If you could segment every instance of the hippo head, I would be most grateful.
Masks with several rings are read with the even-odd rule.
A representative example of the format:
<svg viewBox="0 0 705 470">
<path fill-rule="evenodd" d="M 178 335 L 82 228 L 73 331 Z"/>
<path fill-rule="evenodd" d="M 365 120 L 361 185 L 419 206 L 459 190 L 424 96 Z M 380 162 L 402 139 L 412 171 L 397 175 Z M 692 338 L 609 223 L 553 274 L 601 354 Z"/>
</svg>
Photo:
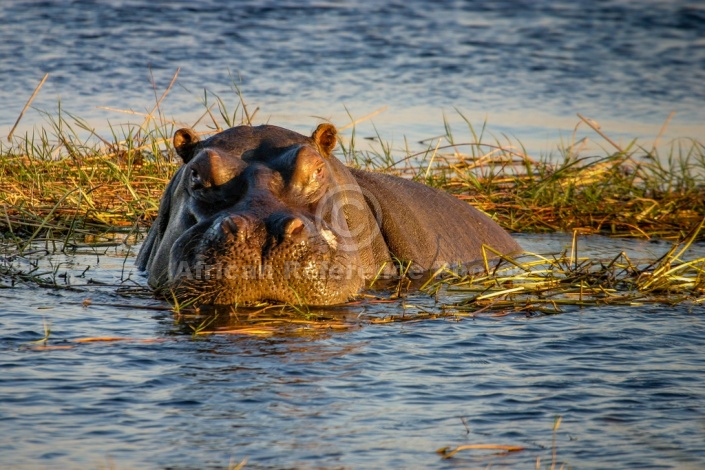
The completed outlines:
<svg viewBox="0 0 705 470">
<path fill-rule="evenodd" d="M 138 265 L 149 272 L 149 285 L 182 298 L 196 299 L 199 304 L 230 305 L 245 305 L 264 300 L 286 303 L 320 305 L 344 302 L 361 289 L 367 276 L 356 236 L 349 230 L 348 221 L 356 203 L 365 204 L 356 191 L 357 185 L 345 167 L 331 155 L 336 143 L 336 130 L 331 124 L 321 124 L 310 137 L 271 125 L 235 127 L 201 141 L 192 130 L 182 129 L 176 132 L 173 141 L 175 150 L 184 162 L 167 187 L 162 200 L 158 216 L 138 256 Z"/>
</svg>

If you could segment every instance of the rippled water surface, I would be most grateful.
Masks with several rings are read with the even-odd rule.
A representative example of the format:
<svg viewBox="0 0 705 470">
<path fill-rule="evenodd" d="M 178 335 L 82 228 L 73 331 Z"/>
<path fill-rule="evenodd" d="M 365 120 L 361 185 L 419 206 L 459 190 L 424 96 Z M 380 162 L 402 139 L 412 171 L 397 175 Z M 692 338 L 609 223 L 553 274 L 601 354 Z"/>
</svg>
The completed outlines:
<svg viewBox="0 0 705 470">
<path fill-rule="evenodd" d="M 219 468 L 248 459 L 247 468 L 459 468 L 535 468 L 536 458 L 550 464 L 553 419 L 563 417 L 556 436 L 557 461 L 575 468 L 702 468 L 705 464 L 705 305 L 584 308 L 552 316 L 528 318 L 517 315 L 381 325 L 364 322 L 344 330 L 317 330 L 309 327 L 268 336 L 227 334 L 193 337 L 187 323 L 162 309 L 166 304 L 148 297 L 120 296 L 116 286 L 126 279 L 144 283 L 132 266 L 135 257 L 121 247 L 43 258 L 41 264 L 74 290 L 17 286 L 0 290 L 0 468 Z M 624 249 L 633 260 L 652 259 L 669 248 L 667 244 L 588 237 L 581 245 L 584 255 L 609 258 Z M 408 303 L 434 308 L 434 299 L 416 295 L 399 303 L 355 305 L 329 314 L 352 319 L 401 312 Z M 454 460 L 442 460 L 434 451 L 440 447 L 482 443 L 524 446 L 526 450 L 502 458 L 465 451 Z M 568 236 L 520 236 L 527 251 L 559 252 L 571 243 Z M 120 336 L 123 341 L 78 343 L 75 339 Z M 42 342 L 45 322 L 52 330 L 45 349 Z M 705 246 L 696 246 L 692 256 L 705 257 Z"/>
<path fill-rule="evenodd" d="M 161 106 L 164 113 L 191 124 L 202 111 L 203 88 L 230 99 L 232 78 L 238 83 L 251 106 L 260 106 L 259 120 L 306 130 L 314 128 L 316 116 L 332 119 L 338 126 L 364 116 L 384 106 L 388 107 L 373 120 L 383 137 L 402 147 L 404 136 L 428 138 L 443 133 L 443 113 L 451 122 L 462 123 L 454 108 L 461 110 L 478 128 L 486 118 L 494 135 L 510 134 L 532 149 L 555 150 L 561 136 L 567 139 L 578 121 L 577 112 L 597 120 L 611 137 L 624 142 L 640 136 L 650 144 L 671 111 L 676 111 L 665 137 L 697 137 L 705 131 L 705 9 L 701 1 L 675 0 L 574 2 L 566 1 L 355 1 L 289 2 L 269 1 L 217 2 L 118 0 L 112 2 L 7 0 L 0 11 L 0 135 L 6 135 L 44 72 L 51 74 L 34 105 L 55 115 L 59 98 L 64 110 L 85 118 L 104 130 L 107 118 L 116 123 L 142 118 L 95 108 L 99 105 L 144 112 L 152 108 L 155 99 L 149 77 L 151 69 L 160 96 L 178 67 L 181 71 L 175 86 Z M 22 122 L 24 129 L 41 120 L 41 114 L 31 109 Z M 360 127 L 364 135 L 375 135 L 375 129 L 367 122 Z M 602 140 L 583 125 L 580 133 Z"/>
</svg>

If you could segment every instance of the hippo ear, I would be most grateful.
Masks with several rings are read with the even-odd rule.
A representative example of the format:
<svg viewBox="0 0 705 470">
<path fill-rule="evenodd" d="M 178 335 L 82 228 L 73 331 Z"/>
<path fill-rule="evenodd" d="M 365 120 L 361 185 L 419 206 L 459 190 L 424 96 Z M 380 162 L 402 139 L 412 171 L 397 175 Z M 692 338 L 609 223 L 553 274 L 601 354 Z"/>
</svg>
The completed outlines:
<svg viewBox="0 0 705 470">
<path fill-rule="evenodd" d="M 197 134 L 191 129 L 184 128 L 176 131 L 173 138 L 173 146 L 177 153 L 182 159 L 185 164 L 193 158 L 196 145 L 200 140 Z"/>
<path fill-rule="evenodd" d="M 332 124 L 324 123 L 318 126 L 312 135 L 313 140 L 315 141 L 325 157 L 329 157 L 336 145 L 337 141 L 337 130 Z"/>
</svg>

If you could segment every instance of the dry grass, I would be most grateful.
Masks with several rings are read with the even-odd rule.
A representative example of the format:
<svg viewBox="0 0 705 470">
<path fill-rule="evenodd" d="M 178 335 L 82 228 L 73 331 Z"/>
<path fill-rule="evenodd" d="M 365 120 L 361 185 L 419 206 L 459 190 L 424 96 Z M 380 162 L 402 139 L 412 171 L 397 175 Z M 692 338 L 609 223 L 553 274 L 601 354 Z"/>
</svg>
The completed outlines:
<svg viewBox="0 0 705 470">
<path fill-rule="evenodd" d="M 354 142 L 343 148 L 347 159 L 354 165 L 405 176 L 444 189 L 490 214 L 509 231 L 527 233 L 564 232 L 599 233 L 611 236 L 680 240 L 697 225 L 705 215 L 705 146 L 701 142 L 690 140 L 672 141 L 666 156 L 659 154 L 655 145 L 647 149 L 633 142 L 625 148 L 619 147 L 590 121 L 580 116 L 599 132 L 599 138 L 606 138 L 613 151 L 604 155 L 582 155 L 580 142 L 564 145 L 559 154 L 536 158 L 531 156 L 518 144 L 487 139 L 484 128 L 479 132 L 467 121 L 469 138 L 458 143 L 450 127 L 446 124 L 446 134 L 430 140 L 425 151 L 398 156 L 387 146 L 381 143 L 378 150 L 362 152 L 355 149 Z"/>
<path fill-rule="evenodd" d="M 686 260 L 687 246 L 705 238 L 702 222 L 705 215 L 705 146 L 696 140 L 673 142 L 666 156 L 634 142 L 622 149 L 592 122 L 580 116 L 612 149 L 602 156 L 582 155 L 579 143 L 566 144 L 560 154 L 534 159 L 521 146 L 487 138 L 484 125 L 479 132 L 467 121 L 467 138 L 458 142 L 448 124 L 445 135 L 428 140 L 424 152 L 396 151 L 380 140 L 379 150 L 357 150 L 354 138 L 341 142 L 343 156 L 351 165 L 405 176 L 445 190 L 491 214 L 504 227 L 513 232 L 553 232 L 600 233 L 612 236 L 668 239 L 677 243 L 669 254 L 644 266 L 635 266 L 623 252 L 608 260 L 581 259 L 576 251 L 550 257 L 529 254 L 517 259 L 504 258 L 499 265 L 474 274 L 448 273 L 423 288 L 433 295 L 445 289 L 466 294 L 466 300 L 434 312 L 417 311 L 416 319 L 493 312 L 561 312 L 564 305 L 631 304 L 641 302 L 703 302 L 703 260 Z M 18 269 L 10 260 L 22 255 L 38 241 L 59 242 L 60 246 L 114 242 L 115 233 L 134 234 L 149 226 L 157 213 L 161 192 L 177 167 L 170 139 L 177 124 L 164 118 L 158 108 L 169 87 L 140 125 L 121 125 L 104 137 L 79 118 L 58 112 L 47 116 L 48 126 L 31 134 L 14 137 L 9 145 L 0 144 L 0 233 L 2 237 L 0 276 L 9 284 L 25 282 L 57 286 L 50 277 L 34 271 Z M 258 110 L 248 111 L 237 88 L 235 112 L 229 112 L 220 97 L 193 126 L 205 135 L 233 125 L 252 122 Z M 369 321 L 407 321 L 414 316 L 390 316 Z M 259 322 L 258 327 L 270 326 L 279 320 Z M 215 330 L 203 328 L 195 333 L 204 334 Z M 262 327 L 256 334 L 263 334 L 270 330 Z"/>
<path fill-rule="evenodd" d="M 478 132 L 468 121 L 466 136 L 460 143 L 447 123 L 445 135 L 428 140 L 424 152 L 395 151 L 380 138 L 377 151 L 356 150 L 354 137 L 341 145 L 345 159 L 356 166 L 413 178 L 445 190 L 493 215 L 500 225 L 513 232 L 579 231 L 627 237 L 682 239 L 705 215 L 705 145 L 693 140 L 673 142 L 667 155 L 659 155 L 655 146 L 645 149 L 634 142 L 622 149 L 590 120 L 580 116 L 581 122 L 590 125 L 613 151 L 604 155 L 582 155 L 579 143 L 572 142 L 563 146 L 560 154 L 536 158 L 527 154 L 519 143 L 503 142 L 486 137 L 485 126 Z M 25 238 L 77 230 L 91 233 L 149 225 L 156 215 L 161 191 L 177 167 L 170 138 L 177 125 L 159 114 L 159 105 L 166 95 L 167 89 L 140 125 L 123 125 L 112 129 L 109 136 L 100 135 L 80 118 L 63 114 L 60 107 L 55 115 L 47 115 L 48 126 L 29 135 L 16 136 L 9 145 L 0 144 L 0 231 Z M 235 112 L 229 112 L 222 99 L 216 100 L 217 113 L 208 105 L 202 117 L 209 125 L 193 123 L 205 135 L 233 125 L 251 122 L 257 111 L 249 112 L 238 90 Z"/>
<path fill-rule="evenodd" d="M 705 258 L 688 257 L 688 250 L 695 239 L 702 236 L 703 223 L 701 222 L 686 241 L 674 244 L 670 250 L 658 259 L 635 265 L 623 251 L 610 259 L 590 259 L 579 255 L 577 232 L 574 236 L 571 251 L 550 257 L 527 253 L 518 258 L 503 257 L 498 264 L 479 272 L 461 275 L 449 272 L 444 273 L 423 287 L 428 293 L 436 295 L 443 290 L 463 295 L 463 300 L 442 307 L 446 315 L 490 313 L 497 315 L 517 313 L 528 315 L 561 313 L 579 307 L 616 305 L 635 306 L 651 303 L 674 305 L 686 302 L 695 305 L 705 303 Z"/>
</svg>

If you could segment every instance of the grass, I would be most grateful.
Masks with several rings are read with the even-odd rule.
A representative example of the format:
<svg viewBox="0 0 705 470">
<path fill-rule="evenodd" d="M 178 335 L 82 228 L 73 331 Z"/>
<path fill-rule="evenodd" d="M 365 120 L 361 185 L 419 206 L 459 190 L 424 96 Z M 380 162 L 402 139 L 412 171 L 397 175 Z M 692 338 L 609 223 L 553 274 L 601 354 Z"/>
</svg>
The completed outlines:
<svg viewBox="0 0 705 470">
<path fill-rule="evenodd" d="M 705 215 L 705 144 L 692 139 L 673 142 L 666 156 L 633 142 L 622 149 L 597 128 L 610 146 L 604 155 L 582 155 L 579 143 L 566 143 L 558 154 L 532 158 L 518 143 L 502 142 L 486 135 L 486 122 L 479 131 L 467 120 L 466 138 L 460 143 L 447 121 L 445 135 L 426 141 L 427 149 L 417 153 L 408 149 L 395 150 L 377 134 L 378 150 L 357 150 L 354 129 L 351 140 L 341 141 L 342 157 L 356 167 L 408 177 L 441 188 L 493 215 L 500 225 L 513 232 L 563 232 L 600 233 L 612 236 L 681 240 Z M 48 126 L 23 136 L 15 136 L 10 144 L 0 143 L 0 232 L 31 239 L 46 233 L 120 231 L 134 226 L 147 227 L 156 216 L 161 192 L 178 165 L 170 141 L 177 124 L 158 115 L 147 114 L 143 123 L 110 127 L 110 135 L 100 135 L 82 119 L 62 112 L 60 104 L 56 115 L 46 114 Z M 209 124 L 200 130 L 203 135 L 252 120 L 255 114 L 239 103 L 234 112 L 228 111 L 221 97 L 209 106 L 207 94 L 203 100 Z"/>
<path fill-rule="evenodd" d="M 440 273 L 446 275 L 428 283 L 424 288 L 429 294 L 436 294 L 443 289 L 458 294 L 464 294 L 464 299 L 453 304 L 444 306 L 448 314 L 456 315 L 466 312 L 471 314 L 488 313 L 503 314 L 520 313 L 528 315 L 564 313 L 567 308 L 614 305 L 637 306 L 652 303 L 674 305 L 688 302 L 694 305 L 705 303 L 705 257 L 690 259 L 686 257 L 691 243 L 700 235 L 703 228 L 701 223 L 686 241 L 674 244 L 670 250 L 658 259 L 644 263 L 636 264 L 623 251 L 610 259 L 591 259 L 579 256 L 576 233 L 571 252 L 550 256 L 527 253 L 516 259 L 503 257 L 498 264 L 480 272 L 462 275 L 454 273 Z"/>
<path fill-rule="evenodd" d="M 378 148 L 362 150 L 356 147 L 354 123 L 351 115 L 352 137 L 341 141 L 342 157 L 352 166 L 400 175 L 443 189 L 492 215 L 509 232 L 560 232 L 671 240 L 675 247 L 661 259 L 637 266 L 623 253 L 615 254 L 612 260 L 592 260 L 579 257 L 576 241 L 572 252 L 549 257 L 529 254 L 517 259 L 504 258 L 498 265 L 473 274 L 443 273 L 443 277 L 424 286 L 425 291 L 435 296 L 444 290 L 465 295 L 466 299 L 434 313 L 418 312 L 416 318 L 489 311 L 496 312 L 512 311 L 558 313 L 567 305 L 578 306 L 621 303 L 704 301 L 704 259 L 689 260 L 684 256 L 691 244 L 705 239 L 705 146 L 697 140 L 673 141 L 664 156 L 655 145 L 646 147 L 634 142 L 621 148 L 591 121 L 579 115 L 579 124 L 590 126 L 607 147 L 602 155 L 585 155 L 580 142 L 566 142 L 557 155 L 529 156 L 521 144 L 489 137 L 484 122 L 479 129 L 467 120 L 461 139 L 446 121 L 444 135 L 426 141 L 422 152 L 392 148 L 377 134 Z M 47 126 L 0 144 L 0 284 L 29 283 L 57 287 L 56 274 L 18 268 L 12 261 L 42 243 L 63 248 L 114 242 L 142 232 L 156 217 L 162 190 L 178 166 L 170 141 L 177 124 L 165 118 L 159 108 L 171 84 L 140 124 L 109 125 L 109 135 L 101 135 L 81 118 L 62 112 L 45 113 Z M 237 86 L 235 111 L 228 110 L 224 99 L 203 94 L 204 114 L 192 125 L 205 136 L 233 125 L 252 122 L 258 110 L 249 111 Z M 374 321 L 404 321 L 411 317 L 391 315 Z M 391 297 L 403 297 L 402 282 Z"/>
<path fill-rule="evenodd" d="M 659 154 L 655 147 L 645 148 L 634 142 L 622 149 L 607 137 L 607 142 L 612 148 L 603 155 L 582 155 L 579 143 L 571 142 L 563 146 L 559 154 L 535 158 L 527 154 L 520 144 L 506 143 L 486 137 L 484 123 L 480 132 L 466 119 L 468 139 L 458 142 L 450 126 L 446 123 L 446 134 L 429 141 L 425 151 L 395 155 L 382 143 L 377 151 L 358 152 L 352 143 L 342 148 L 346 159 L 355 166 L 409 177 L 452 193 L 490 214 L 504 227 L 513 232 L 564 232 L 599 233 L 619 237 L 654 238 L 673 240 L 682 239 L 705 215 L 705 146 L 697 140 L 673 141 L 666 155 Z"/>
<path fill-rule="evenodd" d="M 9 148 L 0 148 L 0 232 L 30 241 L 40 237 L 52 237 L 58 235 L 82 235 L 121 231 L 140 224 L 144 225 L 156 217 L 161 191 L 177 167 L 169 158 L 168 150 L 162 147 L 172 126 L 156 126 L 151 129 L 124 127 L 120 138 L 114 133 L 111 141 L 101 138 L 95 141 L 95 133 L 84 121 L 59 114 L 50 120 L 51 127 L 14 140 Z"/>
</svg>

